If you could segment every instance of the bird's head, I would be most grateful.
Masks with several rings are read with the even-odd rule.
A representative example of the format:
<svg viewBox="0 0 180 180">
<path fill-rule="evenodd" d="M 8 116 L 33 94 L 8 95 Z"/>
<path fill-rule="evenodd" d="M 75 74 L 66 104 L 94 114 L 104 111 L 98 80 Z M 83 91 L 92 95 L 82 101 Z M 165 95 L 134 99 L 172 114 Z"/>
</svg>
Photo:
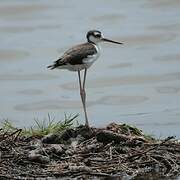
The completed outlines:
<svg viewBox="0 0 180 180">
<path fill-rule="evenodd" d="M 96 30 L 90 30 L 89 32 L 88 30 L 87 37 L 88 42 L 96 44 L 100 42 L 107 42 L 119 44 L 123 44 L 123 43 L 115 41 L 105 38 L 104 37 L 102 33 L 100 31 Z"/>
</svg>

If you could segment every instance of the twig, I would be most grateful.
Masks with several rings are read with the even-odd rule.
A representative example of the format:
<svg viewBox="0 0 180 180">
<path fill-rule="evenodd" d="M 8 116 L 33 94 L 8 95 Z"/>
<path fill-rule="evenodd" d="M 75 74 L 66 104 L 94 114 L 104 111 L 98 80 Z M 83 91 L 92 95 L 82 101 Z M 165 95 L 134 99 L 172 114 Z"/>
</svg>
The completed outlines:
<svg viewBox="0 0 180 180">
<path fill-rule="evenodd" d="M 110 147 L 109 150 L 110 156 L 110 160 L 112 160 L 112 147 Z"/>
</svg>

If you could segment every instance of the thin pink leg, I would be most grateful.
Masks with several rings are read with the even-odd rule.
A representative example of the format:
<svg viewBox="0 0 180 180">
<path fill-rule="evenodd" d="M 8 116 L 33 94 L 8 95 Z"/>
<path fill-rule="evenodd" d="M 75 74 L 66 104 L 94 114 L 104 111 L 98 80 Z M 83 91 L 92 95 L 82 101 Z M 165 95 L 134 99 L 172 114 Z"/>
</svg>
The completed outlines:
<svg viewBox="0 0 180 180">
<path fill-rule="evenodd" d="M 87 70 L 86 68 L 84 72 L 83 87 L 82 86 L 81 80 L 80 71 L 78 71 L 79 84 L 80 88 L 80 94 L 83 106 L 85 117 L 85 126 L 89 127 L 88 116 L 87 118 L 86 103 L 86 96 L 85 87 L 85 83 Z"/>
</svg>

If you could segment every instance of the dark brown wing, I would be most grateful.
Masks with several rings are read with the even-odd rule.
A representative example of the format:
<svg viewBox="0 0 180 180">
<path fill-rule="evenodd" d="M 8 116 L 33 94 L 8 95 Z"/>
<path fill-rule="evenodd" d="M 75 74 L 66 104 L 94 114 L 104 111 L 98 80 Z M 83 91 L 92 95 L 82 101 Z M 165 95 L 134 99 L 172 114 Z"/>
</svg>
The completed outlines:
<svg viewBox="0 0 180 180">
<path fill-rule="evenodd" d="M 55 61 L 53 65 L 47 67 L 53 69 L 59 66 L 65 65 L 68 64 L 76 65 L 77 64 L 83 64 L 83 59 L 87 58 L 89 56 L 97 53 L 97 51 L 95 45 L 94 45 L 90 43 L 86 43 L 78 45 L 74 47 L 73 47 L 65 52 L 63 56 L 61 57 L 56 61 Z"/>
</svg>

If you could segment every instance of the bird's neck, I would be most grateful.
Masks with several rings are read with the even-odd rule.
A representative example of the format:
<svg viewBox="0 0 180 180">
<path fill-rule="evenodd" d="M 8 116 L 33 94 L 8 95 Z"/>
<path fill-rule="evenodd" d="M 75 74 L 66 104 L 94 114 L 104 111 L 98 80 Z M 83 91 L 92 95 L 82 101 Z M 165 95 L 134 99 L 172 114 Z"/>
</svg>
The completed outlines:
<svg viewBox="0 0 180 180">
<path fill-rule="evenodd" d="M 90 43 L 93 44 L 99 54 L 101 52 L 101 48 L 99 44 L 100 43 Z"/>
</svg>

